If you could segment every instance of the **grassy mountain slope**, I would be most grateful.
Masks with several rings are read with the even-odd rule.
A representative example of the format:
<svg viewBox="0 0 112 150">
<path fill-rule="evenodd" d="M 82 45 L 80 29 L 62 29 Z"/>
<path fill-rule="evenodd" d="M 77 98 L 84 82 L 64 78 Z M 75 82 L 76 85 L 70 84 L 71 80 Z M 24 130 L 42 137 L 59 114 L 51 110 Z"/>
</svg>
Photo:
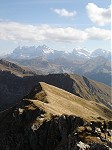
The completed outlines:
<svg viewBox="0 0 112 150">
<path fill-rule="evenodd" d="M 41 82 L 38 86 L 33 89 L 35 92 L 38 91 L 40 91 L 39 92 L 35 94 L 34 91 L 32 95 L 32 92 L 26 97 L 27 101 L 29 97 L 31 102 L 32 101 L 36 106 L 38 106 L 45 111 L 52 114 L 59 115 L 65 114 L 72 115 L 76 115 L 86 119 L 95 119 L 95 120 L 99 117 L 101 117 L 105 119 L 110 119 L 111 117 L 111 112 L 108 108 L 101 104 L 99 104 L 93 101 L 89 101 L 74 95 L 59 88 L 49 85 L 45 83 Z M 31 94 L 31 98 L 30 96 Z M 34 100 L 31 100 L 32 99 Z"/>
<path fill-rule="evenodd" d="M 83 76 L 82 77 L 77 75 L 70 75 L 70 76 L 74 81 L 75 82 L 76 82 L 73 86 L 75 90 L 77 93 L 78 94 L 82 97 L 89 100 L 94 100 L 98 102 L 99 101 L 105 104 L 110 105 L 111 101 L 111 87 L 108 86 L 102 83 L 97 82 L 89 79 Z M 78 86 L 80 88 L 77 88 Z M 76 86 L 77 84 L 77 87 Z"/>
</svg>

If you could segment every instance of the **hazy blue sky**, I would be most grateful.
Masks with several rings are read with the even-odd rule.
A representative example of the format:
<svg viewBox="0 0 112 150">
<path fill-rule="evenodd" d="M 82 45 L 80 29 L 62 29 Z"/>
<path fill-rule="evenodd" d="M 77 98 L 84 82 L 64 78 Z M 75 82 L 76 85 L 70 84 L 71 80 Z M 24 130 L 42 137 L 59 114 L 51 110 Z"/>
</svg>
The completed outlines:
<svg viewBox="0 0 112 150">
<path fill-rule="evenodd" d="M 110 50 L 110 16 L 111 10 L 110 6 L 111 0 L 39 0 L 0 0 L 0 54 L 9 53 L 17 46 L 30 45 L 36 45 L 45 44 L 50 47 L 55 49 L 62 50 L 71 50 L 76 47 L 85 47 L 89 50 L 93 50 L 99 48 Z"/>
</svg>

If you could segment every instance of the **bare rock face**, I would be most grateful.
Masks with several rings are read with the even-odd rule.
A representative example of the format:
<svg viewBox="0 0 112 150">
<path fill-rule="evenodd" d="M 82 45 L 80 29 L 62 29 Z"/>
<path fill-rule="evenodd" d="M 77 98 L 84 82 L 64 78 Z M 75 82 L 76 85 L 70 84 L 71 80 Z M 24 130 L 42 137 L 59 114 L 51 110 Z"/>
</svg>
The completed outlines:
<svg viewBox="0 0 112 150">
<path fill-rule="evenodd" d="M 93 143 L 90 148 L 90 150 L 109 150 L 109 147 L 108 146 L 97 143 Z"/>
<path fill-rule="evenodd" d="M 7 127 L 5 123 L 5 129 L 3 126 L 2 129 L 0 139 L 1 140 L 0 145 L 0 149 L 4 150 L 8 149 L 10 150 L 14 149 L 27 150 L 31 150 L 29 149 L 36 150 L 46 150 L 61 149 L 70 150 L 76 143 L 78 139 L 77 135 L 75 133 L 75 129 L 76 131 L 77 127 L 83 125 L 84 122 L 83 121 L 81 118 L 73 116 L 69 116 L 63 115 L 59 117 L 57 116 L 52 117 L 50 120 L 45 120 L 41 117 L 40 119 L 40 115 L 44 114 L 44 112 L 38 108 L 37 110 L 37 107 L 33 113 L 33 115 L 31 110 L 29 111 L 25 114 L 25 112 L 19 109 L 18 110 L 17 114 L 14 115 L 14 117 L 10 116 L 12 117 L 12 121 L 9 121 L 8 125 Z M 34 122 L 35 117 L 37 117 L 37 123 Z"/>
<path fill-rule="evenodd" d="M 81 142 L 77 143 L 74 150 L 89 150 L 90 148 L 90 146 L 89 145 L 84 143 L 80 141 Z"/>
</svg>

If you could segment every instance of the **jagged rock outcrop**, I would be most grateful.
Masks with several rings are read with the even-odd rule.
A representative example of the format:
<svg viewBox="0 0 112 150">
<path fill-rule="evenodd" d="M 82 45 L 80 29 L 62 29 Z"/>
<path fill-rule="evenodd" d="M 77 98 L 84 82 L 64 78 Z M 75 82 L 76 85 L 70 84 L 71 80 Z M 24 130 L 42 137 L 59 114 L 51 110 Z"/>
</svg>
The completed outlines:
<svg viewBox="0 0 112 150">
<path fill-rule="evenodd" d="M 22 113 L 19 109 L 19 114 L 14 116 L 15 118 L 8 123 L 8 127 L 6 126 L 5 127 L 4 131 L 3 129 L 0 138 L 0 149 L 4 150 L 8 149 L 11 150 L 13 149 L 28 150 L 32 149 L 33 150 L 39 149 L 37 150 L 52 150 L 57 148 L 58 147 L 66 150 L 72 143 L 73 145 L 72 138 L 69 136 L 72 136 L 73 132 L 78 128 L 76 127 L 83 125 L 83 121 L 81 118 L 73 116 L 67 116 L 63 115 L 60 117 L 56 116 L 52 117 L 48 120 L 44 120 L 43 118 L 40 118 L 40 113 L 41 115 L 43 114 L 44 115 L 42 111 L 38 109 L 36 109 L 32 114 L 31 111 L 27 111 L 27 113 Z M 34 121 L 35 119 L 34 118 L 37 117 L 36 120 L 37 118 L 36 124 Z M 77 143 L 77 139 L 76 137 L 76 141 Z M 34 117 L 33 115 L 35 115 L 35 117 Z M 10 129 L 8 128 L 10 126 Z"/>
<path fill-rule="evenodd" d="M 90 148 L 90 146 L 89 145 L 84 143 L 80 141 L 80 142 L 77 143 L 74 149 L 75 150 L 89 150 Z"/>
<path fill-rule="evenodd" d="M 101 150 L 109 150 L 109 147 L 106 146 L 102 144 L 96 143 L 95 143 L 88 145 L 88 143 L 84 143 L 80 140 L 82 140 L 78 134 L 77 129 L 79 127 L 84 125 L 84 120 L 79 117 L 73 116 L 63 115 L 59 117 L 60 116 L 53 116 L 49 118 L 45 119 L 45 112 L 44 112 L 38 108 L 36 108 L 35 111 L 28 111 L 22 112 L 19 108 L 18 110 L 18 114 L 9 117 L 11 117 L 9 122 L 5 122 L 5 127 L 2 126 L 1 130 L 0 128 L 0 149 L 5 150 L 13 150 L 11 149 L 18 150 L 68 150 L 96 150 L 94 149 Z M 7 118 L 3 120 L 3 124 Z"/>
<path fill-rule="evenodd" d="M 93 143 L 90 148 L 90 150 L 109 150 L 109 147 L 108 146 L 97 143 Z"/>
</svg>

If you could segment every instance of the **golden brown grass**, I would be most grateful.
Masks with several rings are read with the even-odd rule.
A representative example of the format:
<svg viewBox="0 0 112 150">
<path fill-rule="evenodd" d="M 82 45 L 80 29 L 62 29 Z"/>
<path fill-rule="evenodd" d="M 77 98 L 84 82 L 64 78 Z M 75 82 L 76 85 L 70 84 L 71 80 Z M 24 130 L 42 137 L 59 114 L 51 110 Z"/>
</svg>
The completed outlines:
<svg viewBox="0 0 112 150">
<path fill-rule="evenodd" d="M 49 85 L 45 83 L 41 82 L 42 89 L 45 91 L 46 95 L 46 99 L 48 103 L 45 103 L 41 101 L 40 102 L 37 95 L 37 100 L 31 100 L 35 105 L 41 107 L 44 111 L 45 109 L 46 113 L 50 113 L 54 115 L 59 115 L 63 114 L 74 115 L 82 117 L 87 120 L 89 121 L 92 120 L 98 120 L 99 117 L 103 117 L 101 118 L 110 120 L 111 118 L 111 111 L 106 107 L 102 104 L 98 104 L 98 103 L 92 101 L 88 101 L 72 94 L 56 87 Z"/>
</svg>

